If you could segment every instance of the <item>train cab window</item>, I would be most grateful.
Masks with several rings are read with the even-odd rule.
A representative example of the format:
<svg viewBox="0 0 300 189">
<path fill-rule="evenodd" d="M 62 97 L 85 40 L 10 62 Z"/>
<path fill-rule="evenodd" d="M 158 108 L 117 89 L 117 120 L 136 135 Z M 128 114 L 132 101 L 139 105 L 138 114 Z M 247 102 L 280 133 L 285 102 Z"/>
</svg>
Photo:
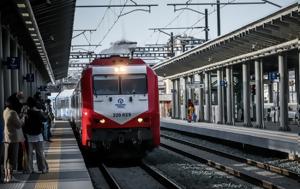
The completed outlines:
<svg viewBox="0 0 300 189">
<path fill-rule="evenodd" d="M 119 94 L 119 78 L 118 76 L 108 75 L 102 75 L 100 76 L 94 76 L 94 94 L 97 95 L 112 95 Z"/>
<path fill-rule="evenodd" d="M 147 92 L 147 84 L 146 75 L 123 75 L 125 76 L 121 76 L 121 93 L 124 94 L 146 94 Z"/>
</svg>

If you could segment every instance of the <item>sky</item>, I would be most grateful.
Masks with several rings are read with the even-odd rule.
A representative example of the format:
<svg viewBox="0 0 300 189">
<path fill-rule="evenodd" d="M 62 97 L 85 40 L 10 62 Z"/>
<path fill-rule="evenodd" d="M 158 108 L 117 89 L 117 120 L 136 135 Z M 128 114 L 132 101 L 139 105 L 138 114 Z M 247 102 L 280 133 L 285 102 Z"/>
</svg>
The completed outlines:
<svg viewBox="0 0 300 189">
<path fill-rule="evenodd" d="M 96 48 L 94 47 L 89 48 L 73 49 L 70 51 L 91 51 L 98 53 L 102 50 L 109 48 L 111 43 L 122 40 L 136 41 L 138 46 L 143 46 L 151 44 L 166 44 L 169 38 L 166 34 L 149 30 L 149 28 L 166 27 L 179 27 L 204 26 L 204 20 L 202 15 L 189 10 L 178 11 L 174 12 L 173 6 L 167 6 L 168 3 L 184 3 L 188 0 L 134 0 L 138 4 L 157 4 L 160 6 L 151 7 L 151 13 L 140 11 L 136 11 L 118 18 L 119 12 L 126 13 L 135 9 L 133 8 L 105 8 L 76 8 L 75 12 L 74 29 L 96 29 L 95 33 L 86 32 L 85 35 L 80 35 L 72 40 L 72 45 L 94 44 L 102 45 Z M 225 34 L 257 20 L 281 9 L 269 4 L 259 5 L 228 5 L 221 8 L 221 35 Z M 209 13 L 208 23 L 209 27 L 209 39 L 213 39 L 217 37 L 217 25 L 216 6 L 190 6 L 189 8 L 202 12 L 207 8 Z M 77 0 L 77 5 L 99 5 L 118 4 L 122 5 L 127 4 L 134 4 L 129 0 Z M 172 30 L 174 34 L 182 35 L 184 34 L 198 38 L 204 39 L 205 35 L 204 31 L 200 29 L 195 29 L 191 30 Z M 297 0 L 269 0 L 284 7 L 297 2 Z M 221 2 L 262 2 L 262 0 L 221 0 Z M 190 3 L 215 3 L 217 0 L 190 0 Z M 74 31 L 73 37 L 80 33 Z M 172 32 L 170 30 L 165 32 Z"/>
</svg>

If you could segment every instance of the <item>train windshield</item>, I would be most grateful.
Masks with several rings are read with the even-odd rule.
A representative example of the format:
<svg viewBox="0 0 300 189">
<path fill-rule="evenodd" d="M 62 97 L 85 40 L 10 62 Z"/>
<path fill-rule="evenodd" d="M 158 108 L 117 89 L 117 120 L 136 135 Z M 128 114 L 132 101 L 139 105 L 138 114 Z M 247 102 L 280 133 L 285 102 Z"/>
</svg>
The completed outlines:
<svg viewBox="0 0 300 189">
<path fill-rule="evenodd" d="M 146 75 L 124 75 L 122 76 L 121 77 L 121 94 L 146 94 L 147 92 L 147 84 Z"/>
<path fill-rule="evenodd" d="M 119 78 L 118 76 L 108 75 L 102 75 L 100 76 L 94 76 L 94 94 L 97 95 L 114 95 L 119 94 Z"/>
</svg>

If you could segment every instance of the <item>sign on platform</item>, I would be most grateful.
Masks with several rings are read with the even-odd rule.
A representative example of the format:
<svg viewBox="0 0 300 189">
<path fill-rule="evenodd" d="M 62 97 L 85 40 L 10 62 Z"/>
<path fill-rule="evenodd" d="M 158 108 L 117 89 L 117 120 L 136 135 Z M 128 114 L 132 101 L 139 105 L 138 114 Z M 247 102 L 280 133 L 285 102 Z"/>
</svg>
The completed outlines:
<svg viewBox="0 0 300 189">
<path fill-rule="evenodd" d="M 186 87 L 187 85 L 187 88 L 193 88 L 191 89 L 200 88 L 204 88 L 204 84 L 202 83 L 187 83 Z"/>
<path fill-rule="evenodd" d="M 20 58 L 18 57 L 7 57 L 6 66 L 7 64 L 7 69 L 19 69 L 20 67 Z"/>
</svg>

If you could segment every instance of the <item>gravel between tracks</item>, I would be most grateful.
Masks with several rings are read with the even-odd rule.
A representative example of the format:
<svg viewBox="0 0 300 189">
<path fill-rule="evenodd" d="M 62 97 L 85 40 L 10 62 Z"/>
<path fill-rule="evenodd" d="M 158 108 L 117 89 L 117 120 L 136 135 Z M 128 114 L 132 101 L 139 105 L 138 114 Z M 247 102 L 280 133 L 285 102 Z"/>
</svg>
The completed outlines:
<svg viewBox="0 0 300 189">
<path fill-rule="evenodd" d="M 202 164 L 169 151 L 167 150 L 157 149 L 146 156 L 145 160 L 146 162 L 156 167 L 166 175 L 184 188 L 191 189 L 202 188 L 206 189 L 211 188 L 234 189 L 260 188 L 244 182 L 233 177 L 232 176 Z"/>
<path fill-rule="evenodd" d="M 285 168 L 286 169 L 294 172 L 300 174 L 300 163 L 297 161 L 291 161 L 284 159 L 284 160 L 274 157 L 265 157 L 248 153 L 239 149 L 238 149 L 221 144 L 214 143 L 209 141 L 198 138 L 182 135 L 184 134 L 177 133 L 172 131 L 162 130 L 161 129 L 161 133 L 164 134 L 180 139 L 186 140 L 194 143 L 197 144 L 214 149 L 227 153 L 254 160 L 261 162 L 268 163 L 272 165 L 277 166 L 281 168 Z"/>
</svg>

